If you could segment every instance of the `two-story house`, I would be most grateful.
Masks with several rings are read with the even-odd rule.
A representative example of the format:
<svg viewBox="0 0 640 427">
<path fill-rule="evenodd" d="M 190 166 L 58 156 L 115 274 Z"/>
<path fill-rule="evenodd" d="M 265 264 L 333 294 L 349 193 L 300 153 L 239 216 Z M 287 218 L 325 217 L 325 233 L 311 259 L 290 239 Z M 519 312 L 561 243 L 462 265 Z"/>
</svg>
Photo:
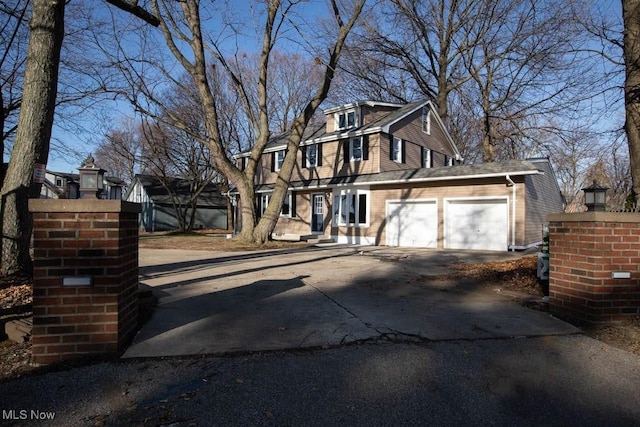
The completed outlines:
<svg viewBox="0 0 640 427">
<path fill-rule="evenodd" d="M 274 238 L 297 238 L 308 235 L 329 236 L 339 243 L 440 248 L 507 250 L 524 248 L 540 242 L 542 224 L 548 213 L 563 211 L 562 196 L 547 159 L 473 165 L 463 165 L 460 153 L 431 102 L 426 100 L 403 105 L 368 101 L 339 106 L 325 111 L 326 124 L 307 131 L 299 150 L 287 197 L 273 234 Z M 286 151 L 286 136 L 274 137 L 264 151 L 256 178 L 257 205 L 260 213 L 264 211 Z M 237 155 L 238 166 L 245 165 L 248 152 Z"/>
</svg>

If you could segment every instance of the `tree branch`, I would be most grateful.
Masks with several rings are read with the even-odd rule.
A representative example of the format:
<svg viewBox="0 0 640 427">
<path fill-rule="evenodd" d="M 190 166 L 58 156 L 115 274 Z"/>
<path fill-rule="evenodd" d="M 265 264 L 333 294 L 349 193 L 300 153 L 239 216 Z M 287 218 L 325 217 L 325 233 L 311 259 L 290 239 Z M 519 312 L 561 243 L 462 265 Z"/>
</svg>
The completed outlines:
<svg viewBox="0 0 640 427">
<path fill-rule="evenodd" d="M 137 1 L 132 1 L 130 2 L 122 0 L 105 0 L 110 4 L 135 16 L 156 27 L 160 26 L 160 21 L 158 17 L 149 12 L 145 9 L 137 5 Z"/>
</svg>

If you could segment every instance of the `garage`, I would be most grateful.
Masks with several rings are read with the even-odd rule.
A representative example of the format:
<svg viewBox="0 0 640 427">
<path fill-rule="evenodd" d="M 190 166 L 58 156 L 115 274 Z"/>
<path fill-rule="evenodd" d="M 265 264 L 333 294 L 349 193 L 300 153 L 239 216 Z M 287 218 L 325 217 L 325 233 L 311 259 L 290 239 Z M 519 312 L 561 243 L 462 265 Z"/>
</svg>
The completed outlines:
<svg viewBox="0 0 640 427">
<path fill-rule="evenodd" d="M 445 247 L 451 249 L 464 249 L 504 251 L 508 249 L 508 201 L 505 197 L 498 199 L 483 199 L 451 200 L 445 201 Z"/>
<path fill-rule="evenodd" d="M 438 223 L 437 214 L 437 204 L 435 200 L 404 200 L 402 201 L 387 201 L 386 206 L 387 217 L 386 230 L 386 245 L 391 246 L 416 247 L 437 248 Z"/>
</svg>

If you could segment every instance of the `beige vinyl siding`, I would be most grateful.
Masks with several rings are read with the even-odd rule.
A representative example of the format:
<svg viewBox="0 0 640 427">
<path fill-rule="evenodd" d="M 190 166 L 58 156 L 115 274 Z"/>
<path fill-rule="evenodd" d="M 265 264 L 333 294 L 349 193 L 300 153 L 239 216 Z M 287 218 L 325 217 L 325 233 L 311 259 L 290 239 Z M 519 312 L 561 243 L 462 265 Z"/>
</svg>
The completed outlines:
<svg viewBox="0 0 640 427">
<path fill-rule="evenodd" d="M 327 115 L 325 115 L 326 121 L 326 132 L 329 133 L 334 132 L 336 127 L 335 122 L 335 117 L 333 113 Z"/>
<path fill-rule="evenodd" d="M 324 230 L 329 230 L 331 218 L 331 191 L 325 190 L 303 192 L 299 191 L 294 192 L 295 198 L 295 214 L 292 218 L 284 217 L 280 217 L 273 232 L 274 235 L 283 234 L 295 234 L 306 235 L 311 234 L 311 198 L 313 194 L 323 194 L 325 203 L 324 208 Z"/>
<path fill-rule="evenodd" d="M 368 135 L 368 160 L 354 161 L 355 162 L 344 161 L 344 150 L 343 146 L 347 141 L 346 139 L 326 142 L 322 143 L 322 165 L 312 168 L 303 168 L 302 163 L 303 149 L 298 150 L 296 164 L 292 173 L 291 181 L 296 181 L 314 179 L 327 179 L 336 176 L 341 176 L 367 174 L 375 173 L 379 172 L 380 134 Z M 274 184 L 277 178 L 277 172 L 271 172 L 272 153 L 264 153 L 261 159 L 260 165 L 256 174 L 256 184 Z"/>
<path fill-rule="evenodd" d="M 277 177 L 277 172 L 271 172 L 272 158 L 272 153 L 264 153 L 261 158 L 256 171 L 256 184 L 270 183 L 274 183 Z"/>
<path fill-rule="evenodd" d="M 511 187 L 506 187 L 506 182 L 501 179 L 485 179 L 472 182 L 467 180 L 461 181 L 454 181 L 446 185 L 439 183 L 430 183 L 410 184 L 400 187 L 390 185 L 372 186 L 371 193 L 370 229 L 367 235 L 376 236 L 376 244 L 382 245 L 386 244 L 386 200 L 425 199 L 436 199 L 438 207 L 438 248 L 444 248 L 444 200 L 450 198 L 499 197 L 508 197 L 509 203 L 509 243 L 511 243 L 512 193 Z M 518 210 L 516 217 L 516 244 L 521 244 L 524 235 L 523 208 L 524 186 L 516 183 L 516 206 Z"/>
</svg>

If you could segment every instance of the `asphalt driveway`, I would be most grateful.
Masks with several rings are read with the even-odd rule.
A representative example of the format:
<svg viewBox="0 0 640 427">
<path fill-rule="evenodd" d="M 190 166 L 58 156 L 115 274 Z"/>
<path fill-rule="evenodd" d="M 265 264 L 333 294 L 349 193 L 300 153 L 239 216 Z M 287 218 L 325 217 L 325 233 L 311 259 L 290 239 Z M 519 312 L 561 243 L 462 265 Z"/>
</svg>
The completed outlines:
<svg viewBox="0 0 640 427">
<path fill-rule="evenodd" d="M 242 253 L 140 249 L 141 282 L 151 287 L 160 300 L 152 317 L 138 334 L 123 357 L 128 358 L 228 353 L 333 346 L 349 342 L 386 337 L 390 339 L 449 340 L 563 335 L 577 333 L 578 329 L 543 312 L 528 309 L 482 285 L 439 280 L 454 262 L 481 262 L 519 257 L 517 253 L 476 252 L 397 249 L 378 247 L 329 246 L 301 249 Z"/>
</svg>

